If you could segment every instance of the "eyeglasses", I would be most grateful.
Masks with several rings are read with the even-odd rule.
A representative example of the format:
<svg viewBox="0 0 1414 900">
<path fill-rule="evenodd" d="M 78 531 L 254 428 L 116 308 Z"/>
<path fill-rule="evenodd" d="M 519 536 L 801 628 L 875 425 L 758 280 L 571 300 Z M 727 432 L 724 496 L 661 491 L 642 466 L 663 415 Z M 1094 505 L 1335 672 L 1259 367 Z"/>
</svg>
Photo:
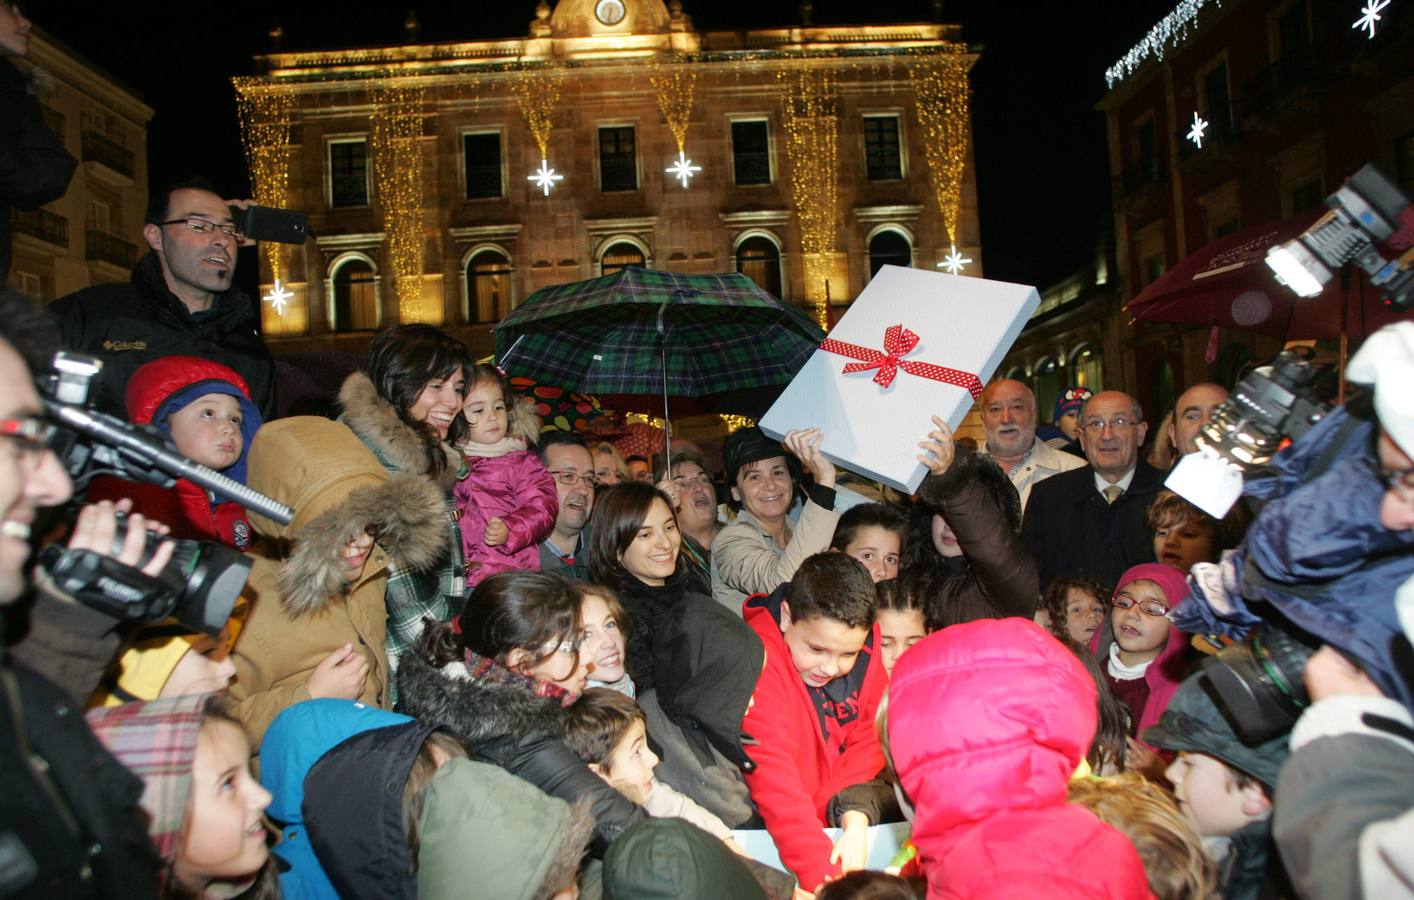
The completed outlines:
<svg viewBox="0 0 1414 900">
<path fill-rule="evenodd" d="M 234 225 L 220 225 L 200 218 L 191 217 L 154 223 L 159 226 L 176 225 L 184 225 L 192 231 L 200 235 L 206 235 L 217 229 L 226 236 L 238 242 L 244 241 L 245 237 Z"/>
<path fill-rule="evenodd" d="M 696 485 L 704 488 L 708 488 L 712 486 L 712 479 L 710 475 L 704 472 L 693 476 L 684 475 L 674 476 L 671 480 L 681 488 L 688 489 Z"/>
<path fill-rule="evenodd" d="M 1091 433 L 1098 434 L 1103 432 L 1107 426 L 1113 431 L 1117 432 L 1126 430 L 1135 426 L 1138 423 L 1124 416 L 1118 416 L 1110 420 L 1096 419 L 1087 420 L 1084 424 L 1085 430 Z"/>
<path fill-rule="evenodd" d="M 560 485 L 573 486 L 581 482 L 587 487 L 592 488 L 597 484 L 596 476 L 592 473 L 580 473 L 570 470 L 548 470 Z"/>
<path fill-rule="evenodd" d="M 55 424 L 34 418 L 0 419 L 0 437 L 6 437 L 15 442 L 21 456 L 32 462 L 38 461 L 42 454 L 50 449 L 50 442 L 56 430 Z"/>
<path fill-rule="evenodd" d="M 541 648 L 542 652 L 548 655 L 558 653 L 577 654 L 585 640 L 585 635 L 581 634 L 575 638 L 558 642 L 546 643 Z"/>
<path fill-rule="evenodd" d="M 1386 490 L 1393 490 L 1402 502 L 1407 503 L 1414 502 L 1414 467 L 1402 470 L 1394 471 L 1380 470 L 1380 480 Z"/>
<path fill-rule="evenodd" d="M 1154 617 L 1165 617 L 1169 611 L 1168 606 L 1155 600 L 1149 600 L 1139 601 L 1125 593 L 1119 593 L 1112 599 L 1112 605 L 1116 608 L 1123 610 L 1133 609 L 1136 603 L 1143 614 Z"/>
</svg>

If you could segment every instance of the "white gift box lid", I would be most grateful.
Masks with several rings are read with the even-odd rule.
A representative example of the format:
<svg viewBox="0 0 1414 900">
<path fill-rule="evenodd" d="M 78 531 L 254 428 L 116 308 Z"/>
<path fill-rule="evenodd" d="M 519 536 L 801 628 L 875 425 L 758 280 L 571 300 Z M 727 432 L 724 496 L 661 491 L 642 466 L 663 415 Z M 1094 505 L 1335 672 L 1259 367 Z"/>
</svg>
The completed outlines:
<svg viewBox="0 0 1414 900">
<path fill-rule="evenodd" d="M 899 368 L 890 386 L 882 387 L 874 381 L 878 368 L 844 374 L 846 365 L 859 361 L 849 356 L 818 349 L 760 421 L 762 432 L 781 440 L 789 430 L 819 427 L 825 432 L 821 451 L 835 464 L 912 495 L 928 471 L 918 460 L 919 444 L 933 428 L 931 417 L 936 414 L 956 430 L 975 400 L 967 388 L 919 376 Z M 829 334 L 829 339 L 877 351 L 884 350 L 886 329 L 899 324 L 918 336 L 917 347 L 899 358 L 975 374 L 983 385 L 990 379 L 1041 300 L 1035 287 L 889 265 L 883 266 Z"/>
</svg>

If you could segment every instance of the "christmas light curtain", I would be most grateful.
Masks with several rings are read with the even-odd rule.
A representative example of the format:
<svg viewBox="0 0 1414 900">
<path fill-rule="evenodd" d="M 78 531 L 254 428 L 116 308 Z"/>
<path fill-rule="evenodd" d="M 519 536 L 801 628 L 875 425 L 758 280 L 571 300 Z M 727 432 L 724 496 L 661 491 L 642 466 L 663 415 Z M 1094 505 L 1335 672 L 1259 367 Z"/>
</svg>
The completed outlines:
<svg viewBox="0 0 1414 900">
<path fill-rule="evenodd" d="M 383 212 L 383 223 L 401 322 L 430 321 L 423 300 L 424 231 L 423 218 L 423 159 L 421 140 L 426 116 L 424 88 L 412 81 L 389 76 L 375 80 L 370 92 L 372 109 L 370 146 L 376 193 Z"/>
<path fill-rule="evenodd" d="M 970 90 L 967 78 L 972 59 L 961 46 L 940 53 L 916 59 L 909 68 L 914 94 L 917 119 L 923 133 L 925 154 L 936 199 L 952 251 L 948 259 L 950 271 L 959 272 L 967 260 L 957 252 L 961 199 L 969 147 L 970 119 Z"/>
<path fill-rule="evenodd" d="M 565 177 L 549 166 L 548 155 L 549 139 L 554 127 L 555 112 L 563 88 L 564 72 L 557 68 L 534 67 L 517 70 L 511 76 L 510 87 L 516 98 L 523 117 L 541 152 L 540 170 L 527 177 L 547 196 L 555 185 Z"/>
<path fill-rule="evenodd" d="M 233 82 L 236 92 L 243 147 L 250 175 L 254 201 L 261 206 L 283 208 L 288 205 L 288 179 L 291 156 L 290 134 L 295 102 L 294 93 L 286 88 L 266 85 L 249 78 L 235 78 Z M 283 288 L 288 280 L 284 264 L 283 245 L 275 242 L 261 242 L 260 253 L 270 272 L 274 285 L 266 299 L 276 316 L 283 317 L 290 294 Z"/>
<path fill-rule="evenodd" d="M 681 63 L 659 63 L 649 77 L 650 82 L 655 90 L 657 103 L 677 143 L 678 159 L 664 171 L 680 181 L 684 189 L 688 188 L 691 178 L 701 171 L 701 166 L 693 164 L 686 154 L 686 136 L 692 113 L 698 72 L 689 60 Z"/>
<path fill-rule="evenodd" d="M 787 154 L 790 161 L 792 197 L 800 228 L 806 283 L 805 294 L 814 309 L 817 322 L 828 331 L 828 282 L 836 240 L 838 193 L 838 148 L 839 118 L 834 73 L 830 68 L 806 62 L 778 70 L 777 77 L 783 90 L 782 117 Z"/>
</svg>

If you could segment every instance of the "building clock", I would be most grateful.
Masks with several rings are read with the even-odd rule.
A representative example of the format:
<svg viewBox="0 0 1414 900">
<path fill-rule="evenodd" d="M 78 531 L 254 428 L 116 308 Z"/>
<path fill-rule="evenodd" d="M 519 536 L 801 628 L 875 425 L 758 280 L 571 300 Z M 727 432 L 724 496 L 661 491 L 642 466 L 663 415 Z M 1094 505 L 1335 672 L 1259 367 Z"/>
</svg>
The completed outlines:
<svg viewBox="0 0 1414 900">
<path fill-rule="evenodd" d="M 607 26 L 615 26 L 623 20 L 625 15 L 625 7 L 622 0 L 598 0 L 595 9 L 595 15 L 598 21 Z"/>
</svg>

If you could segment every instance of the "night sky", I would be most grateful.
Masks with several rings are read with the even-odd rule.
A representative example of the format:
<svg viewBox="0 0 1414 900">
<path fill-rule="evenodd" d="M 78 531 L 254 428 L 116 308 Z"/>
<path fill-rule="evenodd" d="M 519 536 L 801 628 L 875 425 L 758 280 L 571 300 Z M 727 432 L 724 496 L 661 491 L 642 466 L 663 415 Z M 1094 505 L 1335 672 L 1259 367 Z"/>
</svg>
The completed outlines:
<svg viewBox="0 0 1414 900">
<path fill-rule="evenodd" d="M 1103 116 L 1092 108 L 1105 91 L 1103 71 L 1173 7 L 1175 0 L 1121 0 L 1081 3 L 987 0 L 947 0 L 943 18 L 963 25 L 967 42 L 985 47 L 973 75 L 973 121 L 984 253 L 988 277 L 1046 286 L 1086 263 L 1109 214 L 1108 168 Z M 252 73 L 251 55 L 271 49 L 268 33 L 276 18 L 285 31 L 284 50 L 320 49 L 402 43 L 408 5 L 384 3 L 373 9 L 322 0 L 294 0 L 285 4 L 256 0 L 239 4 L 95 3 L 91 0 L 39 0 L 25 9 L 38 25 L 134 89 L 157 111 L 148 134 L 150 176 L 154 185 L 201 172 L 235 195 L 249 195 L 230 76 Z M 524 36 L 534 15 L 535 0 L 496 3 L 475 0 L 415 5 L 424 42 Z M 699 29 L 779 26 L 799 23 L 797 3 L 685 0 L 684 7 Z M 934 7 L 930 0 L 816 0 L 815 24 L 860 24 L 928 20 Z"/>
</svg>

